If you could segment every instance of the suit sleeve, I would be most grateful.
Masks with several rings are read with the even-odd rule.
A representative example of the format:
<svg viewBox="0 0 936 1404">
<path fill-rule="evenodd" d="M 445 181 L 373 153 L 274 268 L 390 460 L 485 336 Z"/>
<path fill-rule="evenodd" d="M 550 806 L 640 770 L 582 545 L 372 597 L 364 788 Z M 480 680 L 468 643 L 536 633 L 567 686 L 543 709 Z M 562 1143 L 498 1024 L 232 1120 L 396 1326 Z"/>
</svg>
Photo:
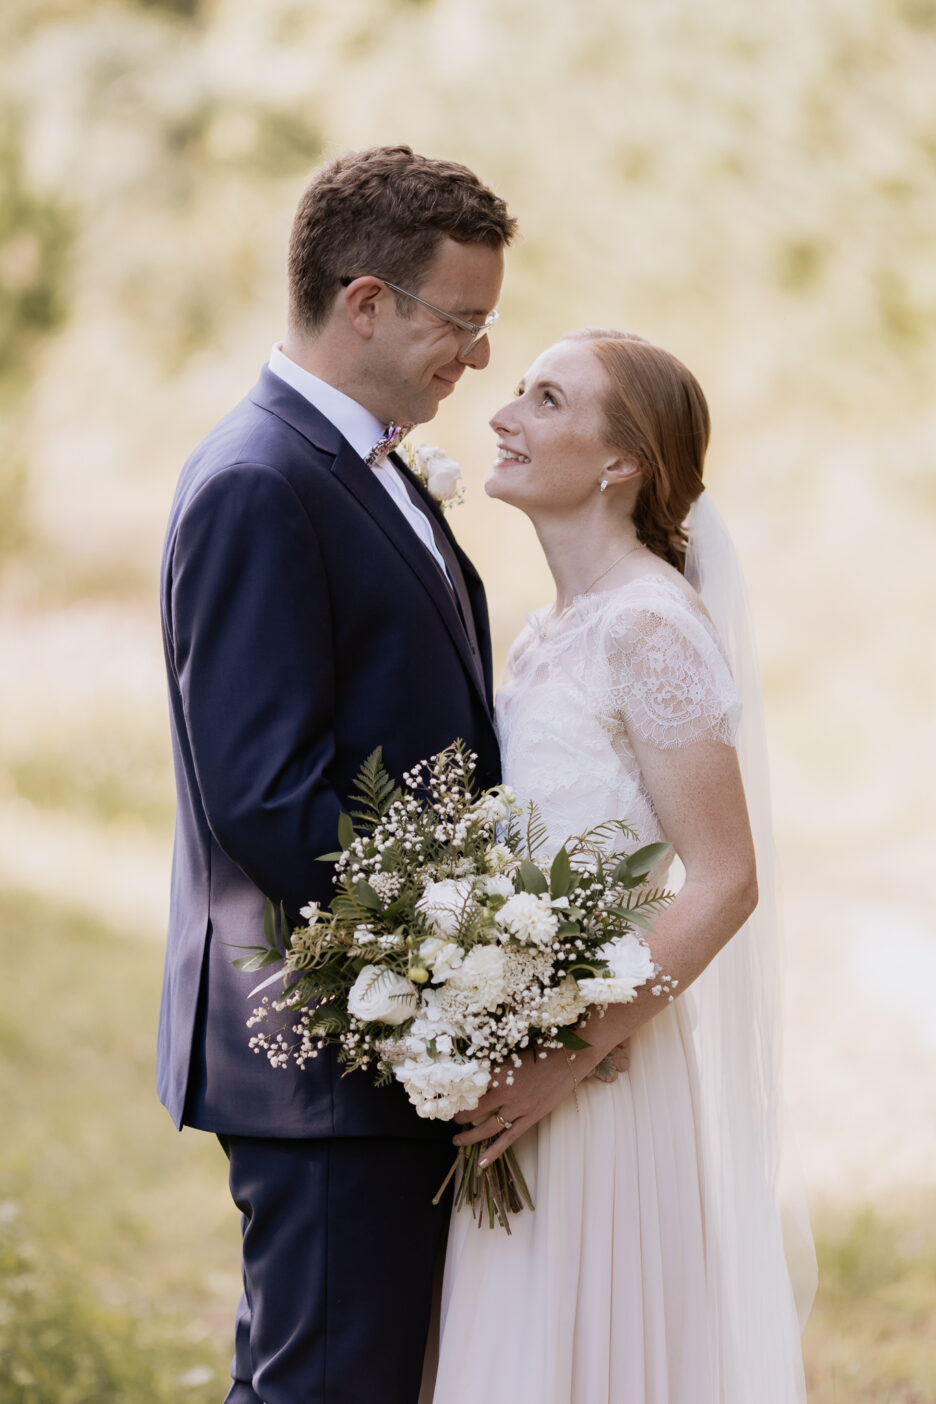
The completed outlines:
<svg viewBox="0 0 936 1404">
<path fill-rule="evenodd" d="M 318 540 L 304 506 L 283 474 L 267 466 L 238 465 L 215 475 L 199 491 L 180 519 L 172 554 L 170 600 L 173 659 L 204 809 L 215 840 L 265 894 L 294 913 L 322 886 L 317 856 L 334 848 L 340 803 L 327 778 L 334 751 L 333 720 L 335 713 L 332 629 L 328 586 Z"/>
</svg>

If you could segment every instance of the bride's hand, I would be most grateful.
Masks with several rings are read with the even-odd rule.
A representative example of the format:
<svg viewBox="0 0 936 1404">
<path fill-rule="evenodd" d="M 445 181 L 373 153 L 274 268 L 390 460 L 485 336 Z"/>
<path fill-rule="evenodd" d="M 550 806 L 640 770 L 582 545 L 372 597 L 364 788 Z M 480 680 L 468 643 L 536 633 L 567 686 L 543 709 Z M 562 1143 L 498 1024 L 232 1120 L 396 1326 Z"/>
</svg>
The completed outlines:
<svg viewBox="0 0 936 1404">
<path fill-rule="evenodd" d="M 574 1092 L 574 1088 L 599 1064 L 600 1056 L 593 1048 L 573 1055 L 562 1049 L 549 1050 L 542 1059 L 528 1048 L 521 1055 L 520 1068 L 508 1063 L 501 1067 L 488 1090 L 474 1109 L 457 1114 L 455 1120 L 465 1127 L 453 1140 L 460 1148 L 497 1136 L 480 1163 L 483 1167 L 493 1162 L 517 1139 Z M 512 1073 L 512 1083 L 505 1080 Z"/>
</svg>

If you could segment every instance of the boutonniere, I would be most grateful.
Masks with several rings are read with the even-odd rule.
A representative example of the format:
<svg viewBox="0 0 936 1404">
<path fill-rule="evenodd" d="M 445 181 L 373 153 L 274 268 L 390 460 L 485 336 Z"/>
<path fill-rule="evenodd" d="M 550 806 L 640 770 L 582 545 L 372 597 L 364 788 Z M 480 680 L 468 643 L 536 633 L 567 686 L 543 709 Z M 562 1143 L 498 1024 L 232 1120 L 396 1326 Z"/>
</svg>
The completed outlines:
<svg viewBox="0 0 936 1404">
<path fill-rule="evenodd" d="M 412 472 L 423 482 L 430 494 L 444 510 L 463 502 L 466 489 L 459 464 L 453 460 L 439 447 L 425 443 L 411 444 L 403 442 L 399 450 Z"/>
</svg>

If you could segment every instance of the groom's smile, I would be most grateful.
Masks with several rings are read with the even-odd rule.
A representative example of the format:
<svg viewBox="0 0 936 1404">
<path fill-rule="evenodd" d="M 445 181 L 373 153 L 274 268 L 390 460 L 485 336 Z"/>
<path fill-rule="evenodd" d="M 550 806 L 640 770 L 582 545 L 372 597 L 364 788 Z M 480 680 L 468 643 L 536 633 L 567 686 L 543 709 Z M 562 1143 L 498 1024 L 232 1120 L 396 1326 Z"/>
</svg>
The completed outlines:
<svg viewBox="0 0 936 1404">
<path fill-rule="evenodd" d="M 417 292 L 421 302 L 399 308 L 394 292 L 386 288 L 379 300 L 379 313 L 374 330 L 372 351 L 381 383 L 381 409 L 374 412 L 389 420 L 420 423 L 433 419 L 441 400 L 451 395 L 466 369 L 485 369 L 490 359 L 488 336 L 479 337 L 466 349 L 465 323 L 480 327 L 495 309 L 503 279 L 504 265 L 503 250 L 443 239 Z M 450 322 L 445 313 L 458 320 Z"/>
</svg>

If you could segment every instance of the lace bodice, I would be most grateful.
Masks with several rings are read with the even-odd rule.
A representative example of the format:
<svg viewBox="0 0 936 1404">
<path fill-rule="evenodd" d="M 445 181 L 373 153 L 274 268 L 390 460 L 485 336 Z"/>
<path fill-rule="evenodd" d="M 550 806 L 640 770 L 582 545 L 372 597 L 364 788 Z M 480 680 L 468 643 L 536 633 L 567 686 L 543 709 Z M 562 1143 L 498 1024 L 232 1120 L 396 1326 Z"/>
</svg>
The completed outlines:
<svg viewBox="0 0 936 1404">
<path fill-rule="evenodd" d="M 534 612 L 512 646 L 495 710 L 505 778 L 522 802 L 537 801 L 554 850 L 569 836 L 610 818 L 622 819 L 636 829 L 639 845 L 664 838 L 634 752 L 635 740 L 664 750 L 708 738 L 732 745 L 741 711 L 737 694 L 715 630 L 697 597 L 677 582 L 651 574 L 613 590 L 579 597 L 558 617 L 550 606 Z"/>
</svg>

